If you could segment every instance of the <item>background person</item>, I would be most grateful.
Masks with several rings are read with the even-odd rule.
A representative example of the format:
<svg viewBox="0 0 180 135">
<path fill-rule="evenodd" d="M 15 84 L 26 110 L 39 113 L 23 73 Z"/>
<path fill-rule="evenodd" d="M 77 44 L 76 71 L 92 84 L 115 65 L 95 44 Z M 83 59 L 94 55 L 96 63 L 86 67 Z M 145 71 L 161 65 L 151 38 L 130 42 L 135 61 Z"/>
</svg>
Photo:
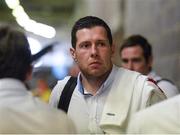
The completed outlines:
<svg viewBox="0 0 180 135">
<path fill-rule="evenodd" d="M 29 92 L 26 86 L 26 81 L 31 78 L 31 74 L 32 68 L 31 64 L 32 58 L 31 53 L 27 39 L 25 35 L 21 32 L 11 28 L 7 26 L 2 26 L 0 29 L 0 64 L 1 62 L 0 71 L 0 121 L 1 119 L 0 126 L 0 133 L 18 134 L 23 133 L 23 134 L 30 133 L 75 133 L 75 129 L 73 124 L 64 112 L 51 108 L 45 103 L 34 97 L 31 92 Z"/>
<path fill-rule="evenodd" d="M 85 16 L 87 17 L 80 18 L 74 25 L 71 32 L 71 39 L 72 47 L 70 50 L 72 57 L 77 64 L 80 71 L 77 78 L 77 84 L 71 96 L 64 95 L 63 89 L 70 77 L 66 77 L 64 80 L 60 80 L 55 87 L 52 92 L 50 98 L 50 105 L 57 108 L 59 103 L 67 104 L 65 100 L 61 100 L 63 96 L 68 96 L 65 98 L 70 98 L 70 103 L 67 110 L 66 109 L 67 113 L 74 122 L 76 126 L 78 133 L 123 133 L 125 132 L 128 121 L 132 114 L 138 111 L 158 102 L 164 99 L 165 97 L 155 84 L 148 80 L 148 78 L 136 72 L 127 70 L 116 66 L 112 64 L 111 58 L 114 53 L 114 48 L 111 31 L 108 25 L 101 19 L 97 17 L 93 16 Z"/>
<path fill-rule="evenodd" d="M 127 68 L 127 69 L 139 72 L 145 75 L 147 75 L 155 80 L 160 88 L 164 91 L 165 94 L 168 98 L 176 95 L 179 94 L 178 88 L 170 81 L 161 77 L 162 76 L 157 75 L 153 69 L 152 70 L 153 59 L 152 52 L 152 48 L 150 44 L 146 38 L 140 35 L 133 35 L 124 40 L 120 48 L 119 54 L 122 60 L 122 67 Z"/>
</svg>

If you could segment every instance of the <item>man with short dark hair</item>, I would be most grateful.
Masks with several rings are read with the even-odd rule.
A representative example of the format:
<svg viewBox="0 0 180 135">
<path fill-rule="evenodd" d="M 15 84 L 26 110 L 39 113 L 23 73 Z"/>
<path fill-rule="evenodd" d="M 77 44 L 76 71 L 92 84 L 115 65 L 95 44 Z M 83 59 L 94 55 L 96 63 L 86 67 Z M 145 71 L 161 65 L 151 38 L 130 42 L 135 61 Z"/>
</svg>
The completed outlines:
<svg viewBox="0 0 180 135">
<path fill-rule="evenodd" d="M 121 68 L 119 68 L 112 63 L 111 59 L 114 52 L 114 48 L 111 31 L 108 25 L 101 19 L 97 17 L 93 16 L 85 16 L 87 17 L 80 18 L 74 25 L 71 32 L 71 37 L 72 47 L 70 50 L 72 57 L 77 64 L 80 71 L 77 78 L 77 84 L 74 90 L 70 86 L 69 89 L 65 89 L 69 84 L 71 78 L 67 77 L 63 80 L 59 81 L 53 90 L 50 97 L 50 105 L 54 107 L 60 107 L 60 108 L 65 106 L 65 110 L 70 117 L 74 122 L 76 126 L 78 133 L 125 133 L 126 128 L 128 124 L 129 119 L 131 115 L 138 111 L 158 102 L 166 98 L 165 97 L 164 94 L 158 89 L 156 85 L 147 78 L 139 73 Z M 70 98 L 70 103 L 66 102 L 67 100 L 60 100 L 64 98 L 66 99 Z M 64 93 L 71 91 L 72 95 L 68 94 L 67 95 Z"/>
<path fill-rule="evenodd" d="M 26 81 L 31 78 L 31 73 L 32 69 L 31 62 L 32 58 L 31 53 L 27 39 L 24 33 L 11 28 L 7 26 L 2 26 L 0 29 L 0 64 L 1 62 L 0 69 L 0 121 L 1 119 L 0 126 L 0 134 L 6 133 L 11 134 L 24 134 L 39 133 L 43 134 L 48 133 L 75 133 L 75 129 L 73 124 L 67 116 L 62 111 L 51 108 L 46 104 L 33 96 L 28 90 L 26 86 Z"/>
<path fill-rule="evenodd" d="M 140 35 L 133 35 L 124 40 L 120 48 L 119 54 L 122 60 L 122 67 L 127 68 L 127 69 L 139 72 L 145 75 L 147 75 L 155 80 L 160 88 L 161 88 L 167 97 L 169 98 L 178 94 L 179 94 L 179 92 L 176 86 L 170 81 L 166 79 L 164 79 L 155 73 L 156 72 L 152 70 L 153 57 L 152 54 L 152 48 L 150 44 L 146 38 Z"/>
</svg>

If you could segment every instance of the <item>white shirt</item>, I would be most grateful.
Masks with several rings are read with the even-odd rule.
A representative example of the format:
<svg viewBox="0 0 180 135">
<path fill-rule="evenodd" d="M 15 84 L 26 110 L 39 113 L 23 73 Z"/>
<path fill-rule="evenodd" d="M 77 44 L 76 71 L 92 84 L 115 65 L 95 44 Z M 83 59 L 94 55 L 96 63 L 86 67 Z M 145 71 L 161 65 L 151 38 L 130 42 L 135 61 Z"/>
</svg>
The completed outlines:
<svg viewBox="0 0 180 135">
<path fill-rule="evenodd" d="M 152 78 L 159 83 L 157 83 L 157 84 L 165 94 L 167 97 L 168 98 L 172 97 L 179 94 L 179 90 L 178 89 L 175 85 L 168 81 L 164 80 L 163 79 L 162 81 L 161 79 L 163 78 L 159 76 L 153 71 L 152 71 L 147 75 Z M 158 81 L 160 80 L 161 81 Z"/>
<path fill-rule="evenodd" d="M 53 108 L 50 108 L 47 104 L 32 96 L 33 95 L 29 92 L 28 92 L 24 84 L 18 80 L 14 79 L 7 78 L 5 79 L 0 79 L 0 121 L 1 119 L 0 126 L 0 133 L 17 133 L 15 134 L 22 133 L 24 134 L 27 133 L 75 133 L 75 129 L 73 124 L 64 112 L 61 111 Z"/>
<path fill-rule="evenodd" d="M 106 80 L 99 89 L 96 94 L 96 95 L 93 96 L 90 94 L 85 90 L 83 90 L 83 87 L 80 80 L 80 74 L 82 73 L 79 73 L 77 83 L 77 85 L 72 95 L 71 100 L 69 107 L 68 114 L 74 122 L 78 133 L 103 133 L 102 129 L 99 127 L 100 119 L 101 121 L 102 112 L 104 108 L 105 102 L 110 91 L 115 78 L 116 75 L 117 77 L 117 72 L 121 72 L 119 71 L 123 70 L 114 65 L 112 70 L 110 74 Z M 63 89 L 65 85 L 69 78 L 70 77 L 66 77 L 64 80 L 58 81 L 58 83 L 53 90 L 50 97 L 50 105 L 57 108 L 60 96 Z M 156 89 L 152 86 L 146 86 L 149 84 L 145 83 L 144 85 L 145 85 L 143 90 L 145 91 L 149 91 L 153 89 Z M 150 95 L 147 95 L 147 100 L 149 96 Z M 123 102 L 121 99 L 118 101 Z M 127 86 L 128 84 L 128 79 L 127 81 Z M 145 101 L 141 100 L 143 101 L 141 102 L 147 102 Z"/>
<path fill-rule="evenodd" d="M 76 132 L 83 133 L 103 133 L 103 131 L 99 128 L 98 124 L 99 124 L 103 108 L 106 98 L 108 94 L 114 77 L 116 73 L 116 69 L 114 67 L 112 71 L 107 79 L 94 96 L 90 94 L 85 90 L 83 88 L 80 79 L 80 73 L 79 73 L 77 81 L 77 85 L 75 89 L 69 106 L 68 114 L 72 119 L 76 119 L 74 121 L 77 131 L 78 129 L 80 130 Z M 57 108 L 59 99 L 64 86 L 68 80 L 69 78 L 69 76 L 64 79 L 65 80 L 59 81 L 58 82 L 58 83 L 53 90 L 50 97 L 49 104 Z"/>
</svg>

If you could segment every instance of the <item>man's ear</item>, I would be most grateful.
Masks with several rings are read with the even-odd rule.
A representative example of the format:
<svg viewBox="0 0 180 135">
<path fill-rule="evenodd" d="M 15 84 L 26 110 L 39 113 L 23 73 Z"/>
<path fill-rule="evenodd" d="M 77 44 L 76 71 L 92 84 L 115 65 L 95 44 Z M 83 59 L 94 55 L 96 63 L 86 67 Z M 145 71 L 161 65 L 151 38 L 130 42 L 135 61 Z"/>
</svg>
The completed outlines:
<svg viewBox="0 0 180 135">
<path fill-rule="evenodd" d="M 75 50 L 74 48 L 70 48 L 70 51 L 71 55 L 75 62 L 77 62 L 77 60 Z"/>
<path fill-rule="evenodd" d="M 26 74 L 26 81 L 28 81 L 32 79 L 32 73 L 33 67 L 30 65 L 28 70 Z"/>
</svg>

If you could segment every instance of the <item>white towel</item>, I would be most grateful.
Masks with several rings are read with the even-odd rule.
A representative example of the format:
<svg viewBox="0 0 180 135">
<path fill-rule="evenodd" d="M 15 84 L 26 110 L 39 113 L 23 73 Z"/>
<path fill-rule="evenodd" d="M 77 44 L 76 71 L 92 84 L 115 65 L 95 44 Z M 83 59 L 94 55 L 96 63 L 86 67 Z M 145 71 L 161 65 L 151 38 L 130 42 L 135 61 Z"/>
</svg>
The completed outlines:
<svg viewBox="0 0 180 135">
<path fill-rule="evenodd" d="M 100 127 L 103 129 L 105 129 L 104 131 L 108 130 L 108 126 L 110 126 L 110 128 L 116 128 L 116 130 L 119 130 L 118 133 L 121 131 L 122 126 L 124 122 L 126 122 L 131 104 L 132 96 L 133 96 L 134 86 L 135 83 L 137 78 L 140 74 L 136 72 L 132 72 L 127 70 L 121 69 L 117 74 L 114 82 L 113 83 L 112 87 L 106 101 L 102 115 L 100 123 Z M 112 129 L 111 130 L 112 132 Z"/>
</svg>

